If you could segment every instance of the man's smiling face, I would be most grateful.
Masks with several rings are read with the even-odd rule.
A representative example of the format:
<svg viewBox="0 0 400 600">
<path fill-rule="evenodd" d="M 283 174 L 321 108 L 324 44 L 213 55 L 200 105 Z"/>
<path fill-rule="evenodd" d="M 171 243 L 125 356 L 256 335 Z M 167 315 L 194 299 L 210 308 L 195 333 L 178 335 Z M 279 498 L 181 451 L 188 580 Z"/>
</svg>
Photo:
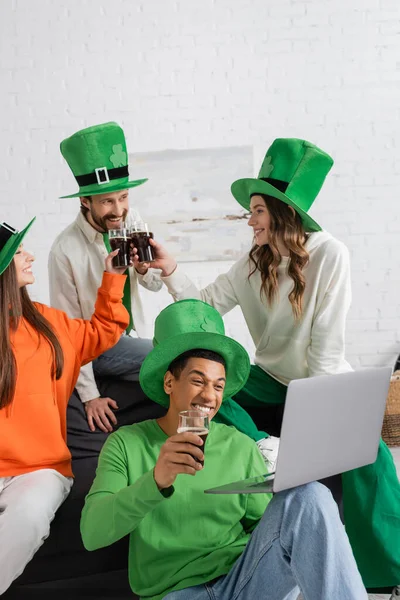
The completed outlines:
<svg viewBox="0 0 400 600">
<path fill-rule="evenodd" d="M 207 414 L 210 420 L 215 416 L 221 406 L 226 380 L 225 368 L 223 364 L 203 358 L 190 357 L 180 374 L 174 375 L 168 370 L 164 378 L 164 386 L 165 392 L 170 396 L 170 410 L 177 414 L 182 411 L 189 410 L 199 410 Z"/>
<path fill-rule="evenodd" d="M 129 208 L 129 199 L 128 190 L 121 191 L 105 194 L 95 195 L 90 198 L 81 197 L 81 202 L 84 207 L 88 209 L 86 216 L 87 221 L 97 230 L 103 232 L 113 229 L 117 229 L 122 228 Z"/>
</svg>

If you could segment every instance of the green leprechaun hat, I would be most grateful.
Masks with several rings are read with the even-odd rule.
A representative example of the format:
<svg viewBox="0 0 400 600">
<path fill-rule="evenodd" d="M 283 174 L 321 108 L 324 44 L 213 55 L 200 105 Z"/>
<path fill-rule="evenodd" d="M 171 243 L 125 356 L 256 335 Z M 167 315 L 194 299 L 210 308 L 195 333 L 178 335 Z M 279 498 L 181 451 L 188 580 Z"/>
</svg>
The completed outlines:
<svg viewBox="0 0 400 600">
<path fill-rule="evenodd" d="M 35 216 L 24 229 L 20 232 L 6 223 L 4 222 L 0 224 L 0 275 L 7 269 L 23 240 L 36 218 Z"/>
<path fill-rule="evenodd" d="M 208 304 L 199 300 L 192 299 L 179 301 L 168 306 L 159 314 L 155 322 L 155 332 L 153 340 L 154 348 L 146 357 L 141 367 L 139 377 L 141 386 L 145 394 L 154 401 L 164 406 L 169 407 L 169 397 L 164 390 L 164 376 L 172 362 L 179 356 L 188 350 L 201 349 L 213 351 L 222 356 L 226 363 L 226 383 L 224 391 L 224 398 L 232 396 L 240 390 L 247 380 L 250 369 L 249 357 L 246 351 L 239 343 L 225 335 L 224 322 L 218 311 Z"/>
<path fill-rule="evenodd" d="M 145 183 L 148 179 L 129 180 L 128 161 L 128 155 L 124 133 L 121 127 L 115 122 L 109 122 L 81 130 L 61 142 L 60 147 L 61 152 L 72 171 L 79 186 L 79 192 L 61 198 L 69 198 L 85 196 L 89 196 L 118 191 L 134 187 Z"/>
<path fill-rule="evenodd" d="M 326 153 L 313 144 L 304 140 L 292 138 L 281 138 L 275 140 L 267 152 L 257 179 L 253 178 L 239 179 L 232 184 L 231 189 L 233 196 L 245 209 L 249 211 L 251 195 L 260 194 L 272 196 L 292 207 L 300 215 L 306 232 L 319 231 L 323 228 L 307 213 L 316 198 L 333 163 L 333 159 Z"/>
</svg>

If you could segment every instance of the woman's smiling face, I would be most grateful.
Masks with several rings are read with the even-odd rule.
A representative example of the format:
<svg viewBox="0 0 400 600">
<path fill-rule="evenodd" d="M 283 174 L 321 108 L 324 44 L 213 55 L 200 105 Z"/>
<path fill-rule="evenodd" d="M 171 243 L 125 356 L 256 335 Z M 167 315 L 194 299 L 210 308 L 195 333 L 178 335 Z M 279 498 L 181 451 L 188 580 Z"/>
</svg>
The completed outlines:
<svg viewBox="0 0 400 600">
<path fill-rule="evenodd" d="M 17 277 L 17 281 L 19 288 L 23 287 L 30 284 L 34 283 L 35 279 L 32 270 L 32 264 L 35 259 L 33 255 L 24 249 L 22 243 L 14 256 L 14 263 L 16 271 Z"/>
<path fill-rule="evenodd" d="M 254 238 L 256 244 L 260 246 L 268 244 L 271 221 L 270 213 L 262 196 L 258 195 L 254 195 L 251 197 L 250 210 L 251 215 L 248 222 L 248 225 L 253 228 Z"/>
</svg>

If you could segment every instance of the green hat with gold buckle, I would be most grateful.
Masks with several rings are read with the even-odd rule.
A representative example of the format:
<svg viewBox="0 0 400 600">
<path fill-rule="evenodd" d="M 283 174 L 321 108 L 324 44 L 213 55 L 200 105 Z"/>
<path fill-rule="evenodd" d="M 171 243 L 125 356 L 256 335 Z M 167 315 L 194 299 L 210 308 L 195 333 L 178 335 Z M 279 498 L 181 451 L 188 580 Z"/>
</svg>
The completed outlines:
<svg viewBox="0 0 400 600">
<path fill-rule="evenodd" d="M 61 198 L 70 198 L 95 195 L 114 192 L 138 186 L 145 183 L 148 179 L 129 180 L 128 157 L 125 136 L 121 127 L 116 122 L 109 122 L 81 130 L 61 142 L 60 147 L 61 152 L 73 173 L 79 186 L 79 192 Z"/>
<path fill-rule="evenodd" d="M 0 224 L 0 275 L 7 269 L 23 240 L 36 218 L 35 216 L 21 232 L 4 222 Z"/>
<path fill-rule="evenodd" d="M 159 314 L 155 322 L 155 331 L 153 340 L 154 348 L 146 357 L 141 367 L 139 376 L 140 384 L 145 394 L 154 401 L 164 406 L 169 407 L 169 397 L 164 390 L 164 376 L 172 362 L 183 353 L 190 350 L 201 349 L 214 351 L 224 358 L 226 365 L 226 382 L 224 390 L 224 398 L 228 398 L 238 392 L 246 382 L 250 372 L 250 360 L 247 352 L 238 342 L 226 336 L 222 317 L 217 310 L 208 304 L 199 300 L 192 299 L 179 301 L 168 306 Z"/>
<path fill-rule="evenodd" d="M 308 141 L 292 138 L 281 138 L 275 140 L 268 150 L 262 165 L 257 179 L 253 178 L 241 179 L 234 182 L 231 187 L 232 194 L 235 198 L 245 209 L 249 211 L 251 196 L 260 194 L 272 196 L 292 207 L 300 215 L 306 232 L 321 231 L 321 227 L 308 213 L 320 190 L 333 164 L 333 160 L 327 153 Z"/>
</svg>

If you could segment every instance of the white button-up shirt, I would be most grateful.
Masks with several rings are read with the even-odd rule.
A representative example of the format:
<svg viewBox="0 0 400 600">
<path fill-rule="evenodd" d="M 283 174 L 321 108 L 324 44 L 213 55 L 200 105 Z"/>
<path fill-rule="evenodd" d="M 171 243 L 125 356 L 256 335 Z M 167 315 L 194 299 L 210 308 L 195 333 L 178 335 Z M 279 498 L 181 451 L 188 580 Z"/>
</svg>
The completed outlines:
<svg viewBox="0 0 400 600">
<path fill-rule="evenodd" d="M 50 251 L 48 264 L 49 274 L 50 298 L 51 305 L 66 312 L 72 318 L 81 318 L 89 320 L 93 313 L 98 289 L 101 283 L 104 268 L 105 258 L 108 254 L 102 234 L 92 227 L 88 222 L 81 211 L 75 221 L 63 231 L 59 235 L 54 242 Z M 159 291 L 163 285 L 158 271 L 150 269 L 145 275 L 140 275 L 134 268 L 130 268 L 131 306 L 134 327 L 139 338 L 145 336 L 145 321 L 142 303 L 138 288 L 138 283 L 152 291 Z M 85 402 L 100 396 L 94 377 L 92 362 L 81 368 L 76 387 L 82 401 Z M 141 219 L 137 211 L 130 209 L 125 223 L 128 227 Z"/>
</svg>

